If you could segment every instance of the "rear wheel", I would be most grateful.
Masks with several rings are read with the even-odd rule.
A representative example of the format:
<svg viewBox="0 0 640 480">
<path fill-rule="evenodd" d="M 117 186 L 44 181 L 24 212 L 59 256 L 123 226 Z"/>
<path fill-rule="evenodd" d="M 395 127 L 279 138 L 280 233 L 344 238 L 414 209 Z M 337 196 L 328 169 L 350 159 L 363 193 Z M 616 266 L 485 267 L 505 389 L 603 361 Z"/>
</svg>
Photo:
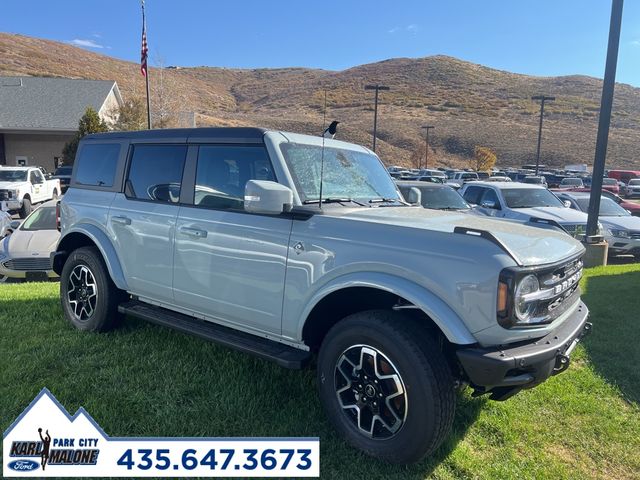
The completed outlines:
<svg viewBox="0 0 640 480">
<path fill-rule="evenodd" d="M 454 383 L 449 367 L 436 342 L 412 319 L 391 311 L 367 311 L 351 315 L 335 325 L 327 335 L 321 347 L 318 362 L 318 374 L 320 397 L 329 419 L 350 444 L 373 456 L 393 463 L 406 464 L 413 463 L 436 450 L 448 434 L 452 424 L 456 401 Z"/>
<path fill-rule="evenodd" d="M 21 209 L 19 211 L 19 215 L 21 219 L 25 218 L 30 214 L 32 210 L 32 206 L 31 202 L 29 198 L 24 198 L 23 200 Z"/>
<path fill-rule="evenodd" d="M 116 287 L 111 279 L 101 255 L 96 247 L 82 247 L 72 252 L 66 261 L 60 277 L 60 295 L 62 307 L 66 318 L 72 325 L 81 330 L 97 331 L 102 332 L 110 330 L 118 324 L 122 316 L 117 310 L 118 306 L 126 297 L 126 293 Z"/>
<path fill-rule="evenodd" d="M 52 200 L 57 200 L 58 198 L 58 193 L 57 189 L 54 189 L 52 195 Z"/>
</svg>

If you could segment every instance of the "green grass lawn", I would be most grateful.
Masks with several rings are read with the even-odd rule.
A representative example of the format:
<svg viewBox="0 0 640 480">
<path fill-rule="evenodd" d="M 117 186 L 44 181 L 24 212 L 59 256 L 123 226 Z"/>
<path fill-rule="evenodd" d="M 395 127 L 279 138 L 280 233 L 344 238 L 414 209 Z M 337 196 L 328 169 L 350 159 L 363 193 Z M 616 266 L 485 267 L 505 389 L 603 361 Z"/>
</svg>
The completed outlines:
<svg viewBox="0 0 640 480">
<path fill-rule="evenodd" d="M 640 288 L 640 265 L 620 265 L 589 270 L 583 281 L 584 298 L 592 313 L 594 332 L 575 350 L 570 370 L 503 403 L 471 398 L 468 391 L 459 395 L 453 434 L 434 457 L 412 467 L 391 466 L 375 461 L 346 446 L 326 422 L 316 395 L 314 371 L 290 371 L 167 329 L 129 319 L 119 330 L 106 334 L 91 334 L 74 331 L 63 319 L 58 300 L 57 283 L 0 285 L 0 429 L 5 430 L 45 385 L 72 414 L 83 405 L 110 436 L 319 436 L 321 440 L 321 476 L 332 479 L 515 478 L 640 479 L 640 319 L 637 311 Z"/>
</svg>

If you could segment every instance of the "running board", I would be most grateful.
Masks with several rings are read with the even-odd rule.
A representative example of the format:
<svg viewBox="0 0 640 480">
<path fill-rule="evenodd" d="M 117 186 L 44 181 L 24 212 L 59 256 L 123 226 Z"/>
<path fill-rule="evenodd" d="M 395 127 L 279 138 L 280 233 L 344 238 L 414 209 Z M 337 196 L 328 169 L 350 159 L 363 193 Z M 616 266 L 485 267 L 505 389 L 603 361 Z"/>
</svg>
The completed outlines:
<svg viewBox="0 0 640 480">
<path fill-rule="evenodd" d="M 302 350 L 214 323 L 134 300 L 118 306 L 119 313 L 142 319 L 158 325 L 164 326 L 208 340 L 212 342 L 244 352 L 274 362 L 283 367 L 293 369 L 300 369 L 305 367 L 309 361 L 311 356 L 310 352 Z"/>
</svg>

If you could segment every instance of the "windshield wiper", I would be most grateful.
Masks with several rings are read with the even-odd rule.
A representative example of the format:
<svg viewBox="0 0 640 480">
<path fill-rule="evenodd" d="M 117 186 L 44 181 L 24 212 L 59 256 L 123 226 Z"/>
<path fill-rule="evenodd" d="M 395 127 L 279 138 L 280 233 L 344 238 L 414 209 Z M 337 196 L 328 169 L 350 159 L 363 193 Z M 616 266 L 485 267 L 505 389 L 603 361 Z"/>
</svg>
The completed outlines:
<svg viewBox="0 0 640 480">
<path fill-rule="evenodd" d="M 399 203 L 403 205 L 409 205 L 409 204 L 399 199 L 395 198 L 387 198 L 381 197 L 379 198 L 373 198 L 369 200 L 370 205 L 371 204 L 380 203 Z"/>
<path fill-rule="evenodd" d="M 344 198 L 335 198 L 329 197 L 327 198 L 323 198 L 322 201 L 323 204 L 336 203 L 354 203 L 360 206 L 366 206 L 366 205 L 351 198 L 346 197 Z M 320 203 L 320 199 L 313 199 L 309 200 L 304 200 L 302 203 L 306 205 L 311 204 L 315 204 Z"/>
</svg>

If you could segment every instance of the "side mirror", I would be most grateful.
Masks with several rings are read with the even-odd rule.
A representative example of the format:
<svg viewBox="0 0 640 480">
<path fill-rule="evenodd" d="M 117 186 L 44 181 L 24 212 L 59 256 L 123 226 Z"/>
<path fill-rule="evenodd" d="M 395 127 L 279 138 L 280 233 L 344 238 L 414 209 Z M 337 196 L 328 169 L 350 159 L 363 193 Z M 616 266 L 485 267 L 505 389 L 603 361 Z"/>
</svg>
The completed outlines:
<svg viewBox="0 0 640 480">
<path fill-rule="evenodd" d="M 407 202 L 411 204 L 417 205 L 421 205 L 421 190 L 415 187 L 411 187 L 408 192 L 406 198 Z"/>
<path fill-rule="evenodd" d="M 246 212 L 273 215 L 277 215 L 291 210 L 293 203 L 293 194 L 292 190 L 285 186 L 272 181 L 258 180 L 250 180 L 246 183 L 244 197 L 244 208 Z"/>
<path fill-rule="evenodd" d="M 566 208 L 571 208 L 572 206 L 571 202 L 568 200 L 563 200 L 562 202 Z"/>
<path fill-rule="evenodd" d="M 14 220 L 10 222 L 9 227 L 11 230 L 15 230 L 19 228 L 21 223 L 21 221 L 19 220 Z"/>
<path fill-rule="evenodd" d="M 491 209 L 496 209 L 497 207 L 496 202 L 492 200 L 483 200 L 481 203 L 481 207 Z"/>
</svg>

